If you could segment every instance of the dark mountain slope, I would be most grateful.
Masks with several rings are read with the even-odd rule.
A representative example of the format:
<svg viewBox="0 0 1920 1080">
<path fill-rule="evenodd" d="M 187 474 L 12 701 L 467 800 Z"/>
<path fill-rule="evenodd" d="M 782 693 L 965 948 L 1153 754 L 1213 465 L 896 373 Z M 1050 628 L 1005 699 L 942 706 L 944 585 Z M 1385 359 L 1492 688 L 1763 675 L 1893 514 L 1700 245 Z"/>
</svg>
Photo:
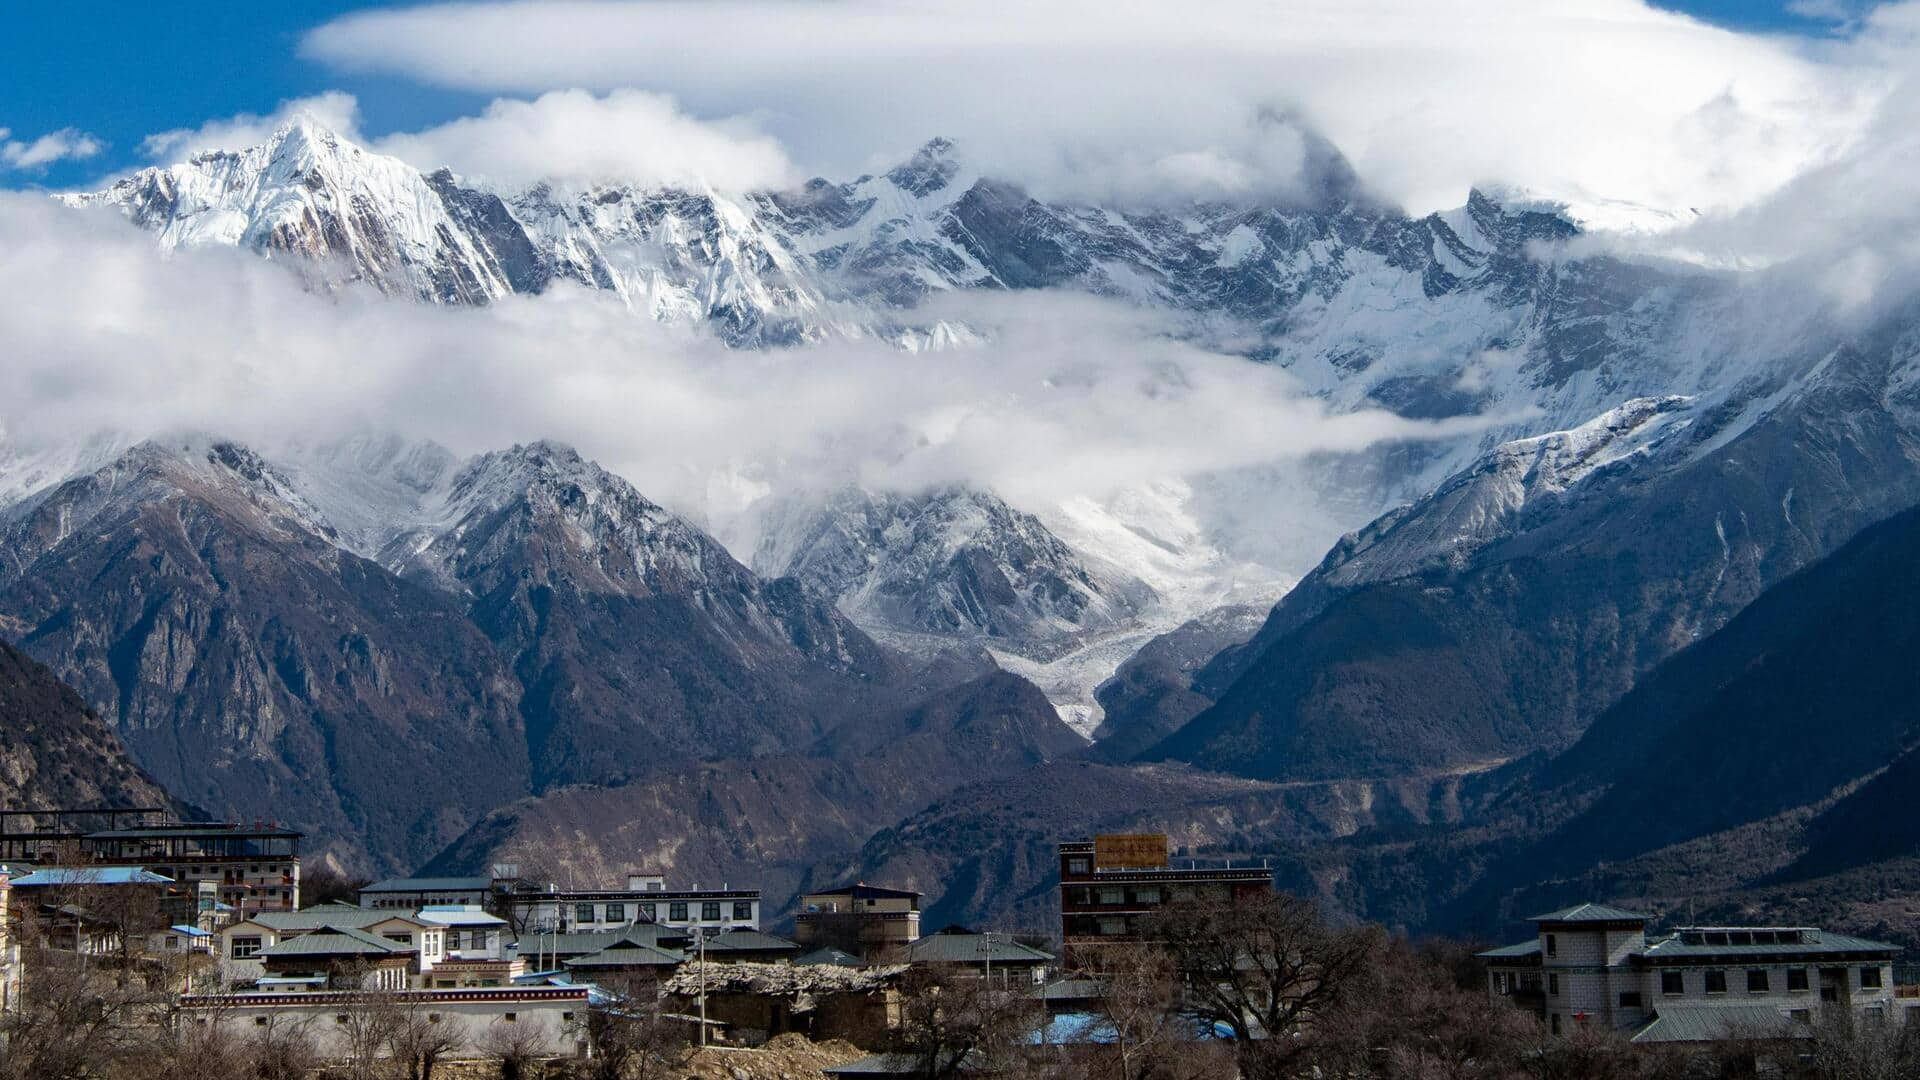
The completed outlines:
<svg viewBox="0 0 1920 1080">
<path fill-rule="evenodd" d="M 525 689 L 521 701 L 537 788 L 634 776 L 665 758 L 748 756 L 796 750 L 845 717 L 911 693 L 912 672 L 833 609 L 789 580 L 763 581 L 740 564 L 716 541 L 645 498 L 626 483 L 565 447 L 538 443 L 476 458 L 454 478 L 443 524 L 393 540 L 389 562 L 415 578 L 465 597 L 470 616 L 508 659 Z"/>
<path fill-rule="evenodd" d="M 1705 412 L 1636 403 L 1636 417 L 1609 416 L 1564 437 L 1554 455 L 1584 454 L 1577 462 L 1552 461 L 1538 439 L 1506 446 L 1422 502 L 1387 516 L 1344 542 L 1277 608 L 1249 647 L 1223 657 L 1201 681 L 1226 684 L 1214 705 L 1148 754 L 1258 777 L 1392 775 L 1564 747 L 1658 661 L 1723 624 L 1768 585 L 1836 547 L 1863 526 L 1920 501 L 1920 453 L 1913 385 L 1905 376 L 1915 345 L 1898 324 L 1853 346 L 1810 361 L 1804 375 Z M 1632 442 L 1631 453 L 1595 454 L 1594 441 Z"/>
<path fill-rule="evenodd" d="M 0 640 L 0 803 L 9 808 L 120 806 L 173 807 L 173 798 L 135 764 L 114 734 L 71 688 L 60 682 L 52 671 Z"/>
<path fill-rule="evenodd" d="M 0 521 L 7 544 L 25 566 L 0 586 L 0 615 L 22 649 L 53 668 L 109 719 L 136 759 L 173 792 L 213 812 L 278 819 L 315 834 L 316 850 L 365 872 L 402 869 L 443 846 L 504 797 L 526 790 L 525 742 L 515 710 L 519 690 L 489 644 L 449 599 L 332 546 L 271 466 L 231 443 L 145 443 L 96 473 L 68 482 Z"/>
<path fill-rule="evenodd" d="M 995 672 L 936 693 L 906 708 L 850 721 L 803 754 L 701 762 L 661 768 L 618 785 L 569 787 L 498 809 L 430 863 L 430 872 L 471 872 L 503 860 L 557 880 L 613 880 L 629 865 L 648 865 L 687 881 L 750 880 L 765 890 L 770 911 L 784 905 L 814 862 L 851 852 L 877 830 L 963 784 L 1036 766 L 1084 745 L 1035 686 L 1006 672 Z"/>
<path fill-rule="evenodd" d="M 1599 888 L 1622 894 L 1727 892 L 1826 876 L 1915 853 L 1918 836 L 1901 809 L 1917 792 L 1914 747 L 1920 740 L 1920 672 L 1911 660 L 1920 644 L 1920 510 L 1910 510 L 1872 527 L 1825 558 L 1767 590 L 1720 631 L 1665 661 L 1598 719 L 1575 745 L 1542 768 L 1493 812 L 1517 825 L 1503 852 L 1486 866 L 1485 879 L 1441 918 L 1452 923 L 1485 926 L 1516 913 L 1513 909 Z M 1527 839 L 1527 820 L 1546 826 Z"/>
</svg>

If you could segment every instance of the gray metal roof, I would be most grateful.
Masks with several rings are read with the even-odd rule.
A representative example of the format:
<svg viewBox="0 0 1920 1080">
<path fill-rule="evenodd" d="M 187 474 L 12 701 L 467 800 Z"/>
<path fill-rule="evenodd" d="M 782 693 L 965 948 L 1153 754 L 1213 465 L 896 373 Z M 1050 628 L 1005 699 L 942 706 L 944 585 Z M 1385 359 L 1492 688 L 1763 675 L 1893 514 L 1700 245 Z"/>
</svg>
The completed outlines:
<svg viewBox="0 0 1920 1080">
<path fill-rule="evenodd" d="M 799 952 L 799 946 L 794 942 L 762 931 L 741 928 L 727 931 L 706 939 L 705 947 L 708 953 L 724 952 Z"/>
<path fill-rule="evenodd" d="M 359 929 L 348 927 L 328 927 L 288 939 L 262 950 L 259 955 L 265 958 L 279 958 L 313 956 L 361 956 L 382 957 L 395 954 L 406 954 L 414 951 L 411 946 L 390 941 Z"/>
<path fill-rule="evenodd" d="M 1721 944 L 1687 943 L 1678 932 L 1653 943 L 1637 954 L 1649 960 L 1714 957 L 1749 958 L 1819 954 L 1860 953 L 1883 953 L 1894 955 L 1903 951 L 1900 946 L 1825 930 L 1803 930 L 1803 941 L 1782 943 Z"/>
<path fill-rule="evenodd" d="M 608 931 L 547 934 L 528 933 L 521 936 L 517 944 L 521 956 L 545 954 L 563 956 L 579 956 L 591 954 L 621 943 L 630 943 L 658 947 L 661 939 L 686 940 L 692 936 L 687 932 L 654 924 L 635 924 L 615 930 Z"/>
<path fill-rule="evenodd" d="M 409 919 L 406 915 L 391 909 L 365 909 L 348 905 L 329 904 L 295 911 L 263 912 L 252 916 L 245 920 L 279 931 L 307 931 L 329 926 L 337 926 L 359 928 L 395 919 Z"/>
<path fill-rule="evenodd" d="M 1648 916 L 1607 905 L 1589 902 L 1576 905 L 1545 914 L 1533 916 L 1526 921 L 1534 922 L 1574 923 L 1591 922 L 1648 921 Z"/>
<path fill-rule="evenodd" d="M 793 963 L 799 966 L 831 965 L 852 967 L 861 965 L 861 960 L 854 955 L 830 946 L 822 946 L 796 958 Z"/>
<path fill-rule="evenodd" d="M 400 878 L 378 881 L 363 887 L 358 891 L 363 893 L 485 891 L 491 889 L 491 879 L 484 877 L 447 877 L 443 878 Z"/>
<path fill-rule="evenodd" d="M 1743 1038 L 1807 1038 L 1812 1034 L 1809 1028 L 1792 1020 L 1775 1007 L 1761 1005 L 1673 1006 L 1662 1005 L 1655 1017 L 1632 1035 L 1630 1040 L 1636 1043 L 1675 1043 L 1706 1042 Z"/>
<path fill-rule="evenodd" d="M 621 968 L 642 966 L 655 967 L 675 967 L 685 962 L 687 958 L 684 954 L 637 943 L 630 943 L 611 947 L 588 955 L 569 959 L 563 962 L 567 968 Z"/>
<path fill-rule="evenodd" d="M 920 938 L 906 946 L 909 961 L 920 963 L 987 963 L 1039 964 L 1051 962 L 1054 958 L 1051 954 L 1019 943 L 1001 935 L 954 933 L 941 933 Z"/>
<path fill-rule="evenodd" d="M 1538 956 L 1542 950 L 1538 939 L 1525 942 L 1486 950 L 1476 953 L 1478 957 L 1490 959 L 1521 959 Z"/>
</svg>

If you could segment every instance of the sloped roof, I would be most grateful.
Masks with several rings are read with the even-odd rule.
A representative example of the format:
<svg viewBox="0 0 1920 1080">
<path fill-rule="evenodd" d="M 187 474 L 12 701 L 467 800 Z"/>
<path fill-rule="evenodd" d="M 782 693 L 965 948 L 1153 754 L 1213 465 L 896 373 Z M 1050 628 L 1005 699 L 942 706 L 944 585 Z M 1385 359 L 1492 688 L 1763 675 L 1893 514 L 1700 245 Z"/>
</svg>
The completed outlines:
<svg viewBox="0 0 1920 1080">
<path fill-rule="evenodd" d="M 311 956 L 356 956 L 380 958 L 396 954 L 409 954 L 414 951 L 411 946 L 390 941 L 357 928 L 329 926 L 278 943 L 262 950 L 259 955 L 266 958 L 281 958 Z"/>
<path fill-rule="evenodd" d="M 1052 955 L 1000 935 L 963 933 L 941 933 L 920 938 L 909 944 L 906 949 L 909 960 L 920 963 L 984 963 L 988 962 L 1026 964 L 1048 963 L 1055 959 Z"/>
<path fill-rule="evenodd" d="M 782 952 L 797 953 L 800 947 L 793 942 L 775 935 L 756 930 L 739 928 L 706 939 L 705 950 L 710 954 L 718 952 Z"/>
<path fill-rule="evenodd" d="M 1481 951 L 1475 954 L 1477 957 L 1491 959 L 1522 959 L 1540 955 L 1541 949 L 1538 938 L 1525 942 Z"/>
<path fill-rule="evenodd" d="M 1775 1007 L 1760 1005 L 1672 1006 L 1662 1005 L 1654 1017 L 1630 1037 L 1634 1043 L 1673 1043 L 1706 1042 L 1737 1038 L 1809 1038 L 1812 1034 L 1810 1029 L 1791 1020 Z"/>
<path fill-rule="evenodd" d="M 1571 923 L 1636 921 L 1644 923 L 1649 920 L 1647 916 L 1602 904 L 1589 902 L 1576 905 L 1545 914 L 1533 916 L 1528 921 L 1534 922 Z"/>
<path fill-rule="evenodd" d="M 293 911 L 261 912 L 244 920 L 278 931 L 302 932 L 332 926 L 362 928 L 404 916 L 392 910 L 366 909 L 350 905 L 329 904 Z"/>
<path fill-rule="evenodd" d="M 563 962 L 567 968 L 619 968 L 644 966 L 649 967 L 676 967 L 686 961 L 686 955 L 644 944 L 631 943 L 616 945 L 598 952 L 569 959 Z"/>
<path fill-rule="evenodd" d="M 524 934 L 516 944 L 520 955 L 582 956 L 597 952 L 620 943 L 630 943 L 658 947 L 663 938 L 679 940 L 691 937 L 687 933 L 651 924 L 635 924 L 618 930 L 553 934 Z"/>
<path fill-rule="evenodd" d="M 138 867 L 116 866 L 86 866 L 82 867 L 47 867 L 11 880 L 11 886 L 18 888 L 49 887 L 79 887 L 141 885 L 172 885 L 175 880 Z"/>
<path fill-rule="evenodd" d="M 795 958 L 792 963 L 801 966 L 832 965 L 851 967 L 860 966 L 862 960 L 854 955 L 830 946 L 822 946 Z"/>
</svg>

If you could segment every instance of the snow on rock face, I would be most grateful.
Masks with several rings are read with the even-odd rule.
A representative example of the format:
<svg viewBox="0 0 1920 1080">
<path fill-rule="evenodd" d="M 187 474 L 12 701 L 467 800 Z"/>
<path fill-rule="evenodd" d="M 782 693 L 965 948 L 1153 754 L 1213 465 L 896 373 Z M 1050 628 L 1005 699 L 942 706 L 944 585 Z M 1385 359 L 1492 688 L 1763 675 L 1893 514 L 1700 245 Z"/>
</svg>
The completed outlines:
<svg viewBox="0 0 1920 1080">
<path fill-rule="evenodd" d="M 1014 654 L 1047 655 L 1086 634 L 1129 625 L 1157 599 L 1147 584 L 1112 567 L 1087 561 L 1038 521 L 986 492 L 949 488 L 914 496 L 844 489 L 820 504 L 790 502 L 770 515 L 752 563 L 765 575 L 792 575 L 835 601 L 857 623 L 892 640 L 913 636 L 985 641 Z"/>
<path fill-rule="evenodd" d="M 1564 497 L 1588 479 L 1610 468 L 1629 468 L 1634 460 L 1653 453 L 1690 423 L 1697 400 L 1683 396 L 1635 399 L 1572 429 L 1502 443 L 1421 501 L 1388 514 L 1339 543 L 1320 570 L 1327 586 L 1346 587 L 1402 576 L 1430 566 L 1461 565 L 1479 548 L 1512 535 L 1521 516 L 1538 509 L 1541 502 Z"/>
</svg>

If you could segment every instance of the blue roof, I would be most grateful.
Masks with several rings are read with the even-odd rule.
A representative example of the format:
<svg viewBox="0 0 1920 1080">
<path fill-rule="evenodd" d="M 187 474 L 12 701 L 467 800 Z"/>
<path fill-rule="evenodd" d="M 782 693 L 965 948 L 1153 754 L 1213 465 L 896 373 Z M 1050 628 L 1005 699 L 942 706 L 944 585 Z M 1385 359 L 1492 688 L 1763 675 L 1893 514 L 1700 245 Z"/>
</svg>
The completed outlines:
<svg viewBox="0 0 1920 1080">
<path fill-rule="evenodd" d="M 168 927 L 170 931 L 193 937 L 212 937 L 211 933 L 194 926 L 179 924 Z"/>
<path fill-rule="evenodd" d="M 173 879 L 152 873 L 140 867 L 90 866 L 86 867 L 47 867 L 13 880 L 11 884 L 16 887 L 60 887 L 175 884 Z"/>
</svg>

